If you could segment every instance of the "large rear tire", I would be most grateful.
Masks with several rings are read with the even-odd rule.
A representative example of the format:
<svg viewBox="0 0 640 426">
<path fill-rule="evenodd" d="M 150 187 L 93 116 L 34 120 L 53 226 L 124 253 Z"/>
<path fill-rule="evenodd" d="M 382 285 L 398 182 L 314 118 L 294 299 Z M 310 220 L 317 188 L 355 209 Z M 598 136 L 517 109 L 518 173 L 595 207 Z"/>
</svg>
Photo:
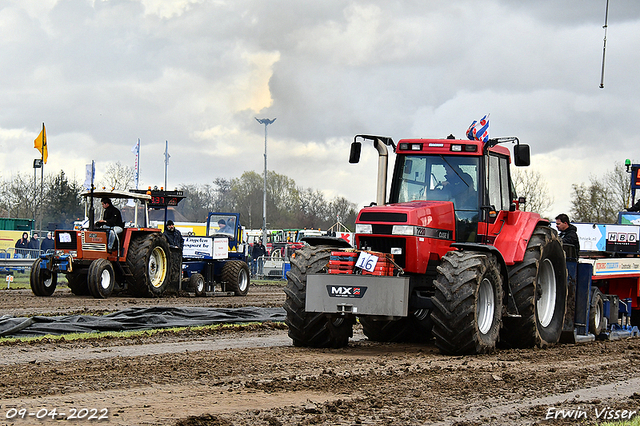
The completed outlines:
<svg viewBox="0 0 640 426">
<path fill-rule="evenodd" d="M 41 259 L 39 258 L 34 261 L 31 267 L 30 280 L 30 285 L 34 295 L 46 297 L 51 296 L 55 291 L 57 284 L 57 273 L 52 273 L 47 269 L 43 269 L 40 267 Z"/>
<path fill-rule="evenodd" d="M 67 285 L 71 291 L 74 295 L 83 296 L 89 295 L 91 294 L 88 287 L 88 280 L 87 271 L 86 269 L 82 272 L 74 272 L 66 274 Z"/>
<path fill-rule="evenodd" d="M 90 265 L 87 278 L 89 290 L 94 298 L 105 299 L 109 297 L 112 293 L 115 285 L 115 274 L 112 263 L 107 260 L 101 258 L 93 261 Z"/>
<path fill-rule="evenodd" d="M 248 293 L 250 280 L 250 274 L 248 265 L 244 261 L 236 260 L 231 260 L 226 262 L 223 266 L 221 274 L 221 280 L 225 283 L 225 289 L 228 291 L 233 291 L 236 296 L 244 296 Z"/>
<path fill-rule="evenodd" d="M 132 293 L 136 296 L 143 297 L 157 297 L 161 295 L 169 284 L 169 248 L 168 243 L 164 237 L 159 233 L 155 233 L 133 239 L 129 245 L 127 259 L 126 261 L 132 273 L 132 277 L 128 277 Z"/>
<path fill-rule="evenodd" d="M 286 295 L 284 306 L 286 313 L 285 323 L 288 327 L 288 334 L 295 346 L 331 348 L 338 348 L 346 346 L 351 336 L 355 317 L 333 316 L 321 313 L 305 312 L 305 306 L 307 275 L 317 273 L 324 272 L 330 258 L 330 252 L 338 248 L 323 245 L 321 246 L 307 246 L 297 251 L 291 258 L 291 269 L 287 274 L 287 286 L 284 290 Z"/>
<path fill-rule="evenodd" d="M 502 337 L 507 345 L 515 347 L 544 347 L 557 343 L 562 332 L 567 302 L 567 273 L 565 255 L 556 231 L 546 226 L 537 226 L 534 231 L 528 245 L 522 262 L 511 267 L 509 271 L 509 277 L 513 300 L 521 317 L 505 317 Z"/>
<path fill-rule="evenodd" d="M 455 355 L 485 353 L 493 351 L 499 338 L 503 300 L 503 280 L 495 255 L 482 252 L 453 251 L 446 254 L 437 268 L 438 273 L 435 283 L 434 310 L 432 316 L 436 345 L 442 353 Z"/>
<path fill-rule="evenodd" d="M 429 341 L 432 337 L 432 330 L 433 324 L 430 311 L 421 309 L 405 318 L 397 320 L 378 320 L 363 316 L 359 317 L 359 320 L 362 325 L 364 334 L 370 340 L 380 342 L 411 342 L 420 343 Z"/>
</svg>

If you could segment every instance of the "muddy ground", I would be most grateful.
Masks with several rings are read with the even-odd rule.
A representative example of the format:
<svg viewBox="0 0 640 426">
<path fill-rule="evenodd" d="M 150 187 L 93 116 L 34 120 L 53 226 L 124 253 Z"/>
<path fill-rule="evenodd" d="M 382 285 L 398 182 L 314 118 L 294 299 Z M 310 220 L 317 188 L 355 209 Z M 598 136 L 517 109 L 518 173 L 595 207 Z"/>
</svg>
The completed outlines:
<svg viewBox="0 0 640 426">
<path fill-rule="evenodd" d="M 342 349 L 309 349 L 292 347 L 283 324 L 262 324 L 201 331 L 165 332 L 127 339 L 116 338 L 75 341 L 46 340 L 36 343 L 0 343 L 0 424 L 23 425 L 57 424 L 162 425 L 466 425 L 594 424 L 615 415 L 637 416 L 640 411 L 640 339 L 561 345 L 547 349 L 503 350 L 488 355 L 457 357 L 440 355 L 434 345 L 381 344 L 367 341 L 357 326 L 350 346 Z M 58 289 L 52 298 L 36 298 L 27 290 L 0 291 L 0 315 L 18 316 L 104 313 L 136 306 L 280 306 L 285 298 L 281 286 L 251 286 L 248 297 L 234 297 L 139 299 L 120 297 L 103 300 L 74 296 L 65 289 Z M 74 414 L 83 420 L 72 420 Z"/>
</svg>

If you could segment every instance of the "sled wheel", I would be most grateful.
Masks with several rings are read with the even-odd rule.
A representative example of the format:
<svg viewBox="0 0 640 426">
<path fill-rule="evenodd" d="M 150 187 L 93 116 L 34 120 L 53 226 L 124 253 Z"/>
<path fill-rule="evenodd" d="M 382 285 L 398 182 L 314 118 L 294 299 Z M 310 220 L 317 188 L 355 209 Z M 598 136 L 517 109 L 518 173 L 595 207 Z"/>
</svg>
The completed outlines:
<svg viewBox="0 0 640 426">
<path fill-rule="evenodd" d="M 57 283 L 57 273 L 53 273 L 47 269 L 40 267 L 41 259 L 39 258 L 34 261 L 31 267 L 30 278 L 30 285 L 33 293 L 37 296 L 43 296 L 47 297 L 52 295 L 54 293 Z"/>
<path fill-rule="evenodd" d="M 193 273 L 189 279 L 189 283 L 190 289 L 194 291 L 196 296 L 201 297 L 206 295 L 205 287 L 205 283 L 204 276 L 198 273 Z"/>
<path fill-rule="evenodd" d="M 305 306 L 307 275 L 324 271 L 329 261 L 331 251 L 339 248 L 323 245 L 321 246 L 306 246 L 295 253 L 291 259 L 291 269 L 287 274 L 287 285 L 284 290 L 286 295 L 284 306 L 286 313 L 286 323 L 288 327 L 288 334 L 292 339 L 295 346 L 338 348 L 346 346 L 352 333 L 355 316 L 334 316 L 321 313 L 305 312 Z"/>
<path fill-rule="evenodd" d="M 468 251 L 451 251 L 446 254 L 437 268 L 438 273 L 435 282 L 434 310 L 432 316 L 433 328 L 436 344 L 443 354 L 475 354 L 493 351 L 499 338 L 503 298 L 503 281 L 496 257 L 489 253 Z"/>
<path fill-rule="evenodd" d="M 248 293 L 250 280 L 249 268 L 246 262 L 238 260 L 230 260 L 225 263 L 222 269 L 221 276 L 222 281 L 227 284 L 225 286 L 226 291 L 233 291 L 236 296 L 244 296 Z"/>
<path fill-rule="evenodd" d="M 589 332 L 597 336 L 601 333 L 604 326 L 605 326 L 604 315 L 604 307 L 603 296 L 601 292 L 597 287 L 593 287 L 591 291 L 590 311 L 589 318 Z"/>
<path fill-rule="evenodd" d="M 513 298 L 520 317 L 505 317 L 502 338 L 508 345 L 516 347 L 544 347 L 558 342 L 562 331 L 567 302 L 567 274 L 565 256 L 562 246 L 555 230 L 546 226 L 540 226 L 534 229 L 522 262 L 511 267 L 509 273 L 510 284 Z"/>
<path fill-rule="evenodd" d="M 96 259 L 91 263 L 88 271 L 87 282 L 89 290 L 94 298 L 106 299 L 112 294 L 115 284 L 115 273 L 111 262 L 105 259 Z"/>
</svg>

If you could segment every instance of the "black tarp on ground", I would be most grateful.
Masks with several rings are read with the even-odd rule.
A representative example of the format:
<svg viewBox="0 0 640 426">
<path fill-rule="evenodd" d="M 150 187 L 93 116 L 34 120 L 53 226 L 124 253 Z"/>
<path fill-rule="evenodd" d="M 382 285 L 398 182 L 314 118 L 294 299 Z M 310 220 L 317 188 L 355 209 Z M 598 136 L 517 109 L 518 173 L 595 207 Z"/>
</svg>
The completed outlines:
<svg viewBox="0 0 640 426">
<path fill-rule="evenodd" d="M 191 307 L 187 308 L 165 307 L 154 307 L 150 308 L 131 308 L 103 316 L 87 316 L 79 315 L 55 317 L 36 316 L 28 318 L 0 317 L 0 337 L 26 337 L 75 333 L 117 331 L 138 330 L 209 325 L 221 323 L 235 323 L 277 321 L 284 321 L 286 315 L 283 308 L 262 308 L 256 307 L 234 308 L 211 308 Z"/>
</svg>

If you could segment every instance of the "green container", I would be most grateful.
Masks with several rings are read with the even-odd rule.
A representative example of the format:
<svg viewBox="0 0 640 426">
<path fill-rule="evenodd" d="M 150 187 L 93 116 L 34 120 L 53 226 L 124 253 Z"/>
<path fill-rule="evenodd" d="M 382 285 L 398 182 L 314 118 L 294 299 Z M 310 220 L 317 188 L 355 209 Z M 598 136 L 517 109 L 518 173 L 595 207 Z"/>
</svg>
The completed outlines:
<svg viewBox="0 0 640 426">
<path fill-rule="evenodd" d="M 34 219 L 9 218 L 0 218 L 0 230 L 9 230 L 30 231 L 33 229 L 33 225 Z"/>
</svg>

